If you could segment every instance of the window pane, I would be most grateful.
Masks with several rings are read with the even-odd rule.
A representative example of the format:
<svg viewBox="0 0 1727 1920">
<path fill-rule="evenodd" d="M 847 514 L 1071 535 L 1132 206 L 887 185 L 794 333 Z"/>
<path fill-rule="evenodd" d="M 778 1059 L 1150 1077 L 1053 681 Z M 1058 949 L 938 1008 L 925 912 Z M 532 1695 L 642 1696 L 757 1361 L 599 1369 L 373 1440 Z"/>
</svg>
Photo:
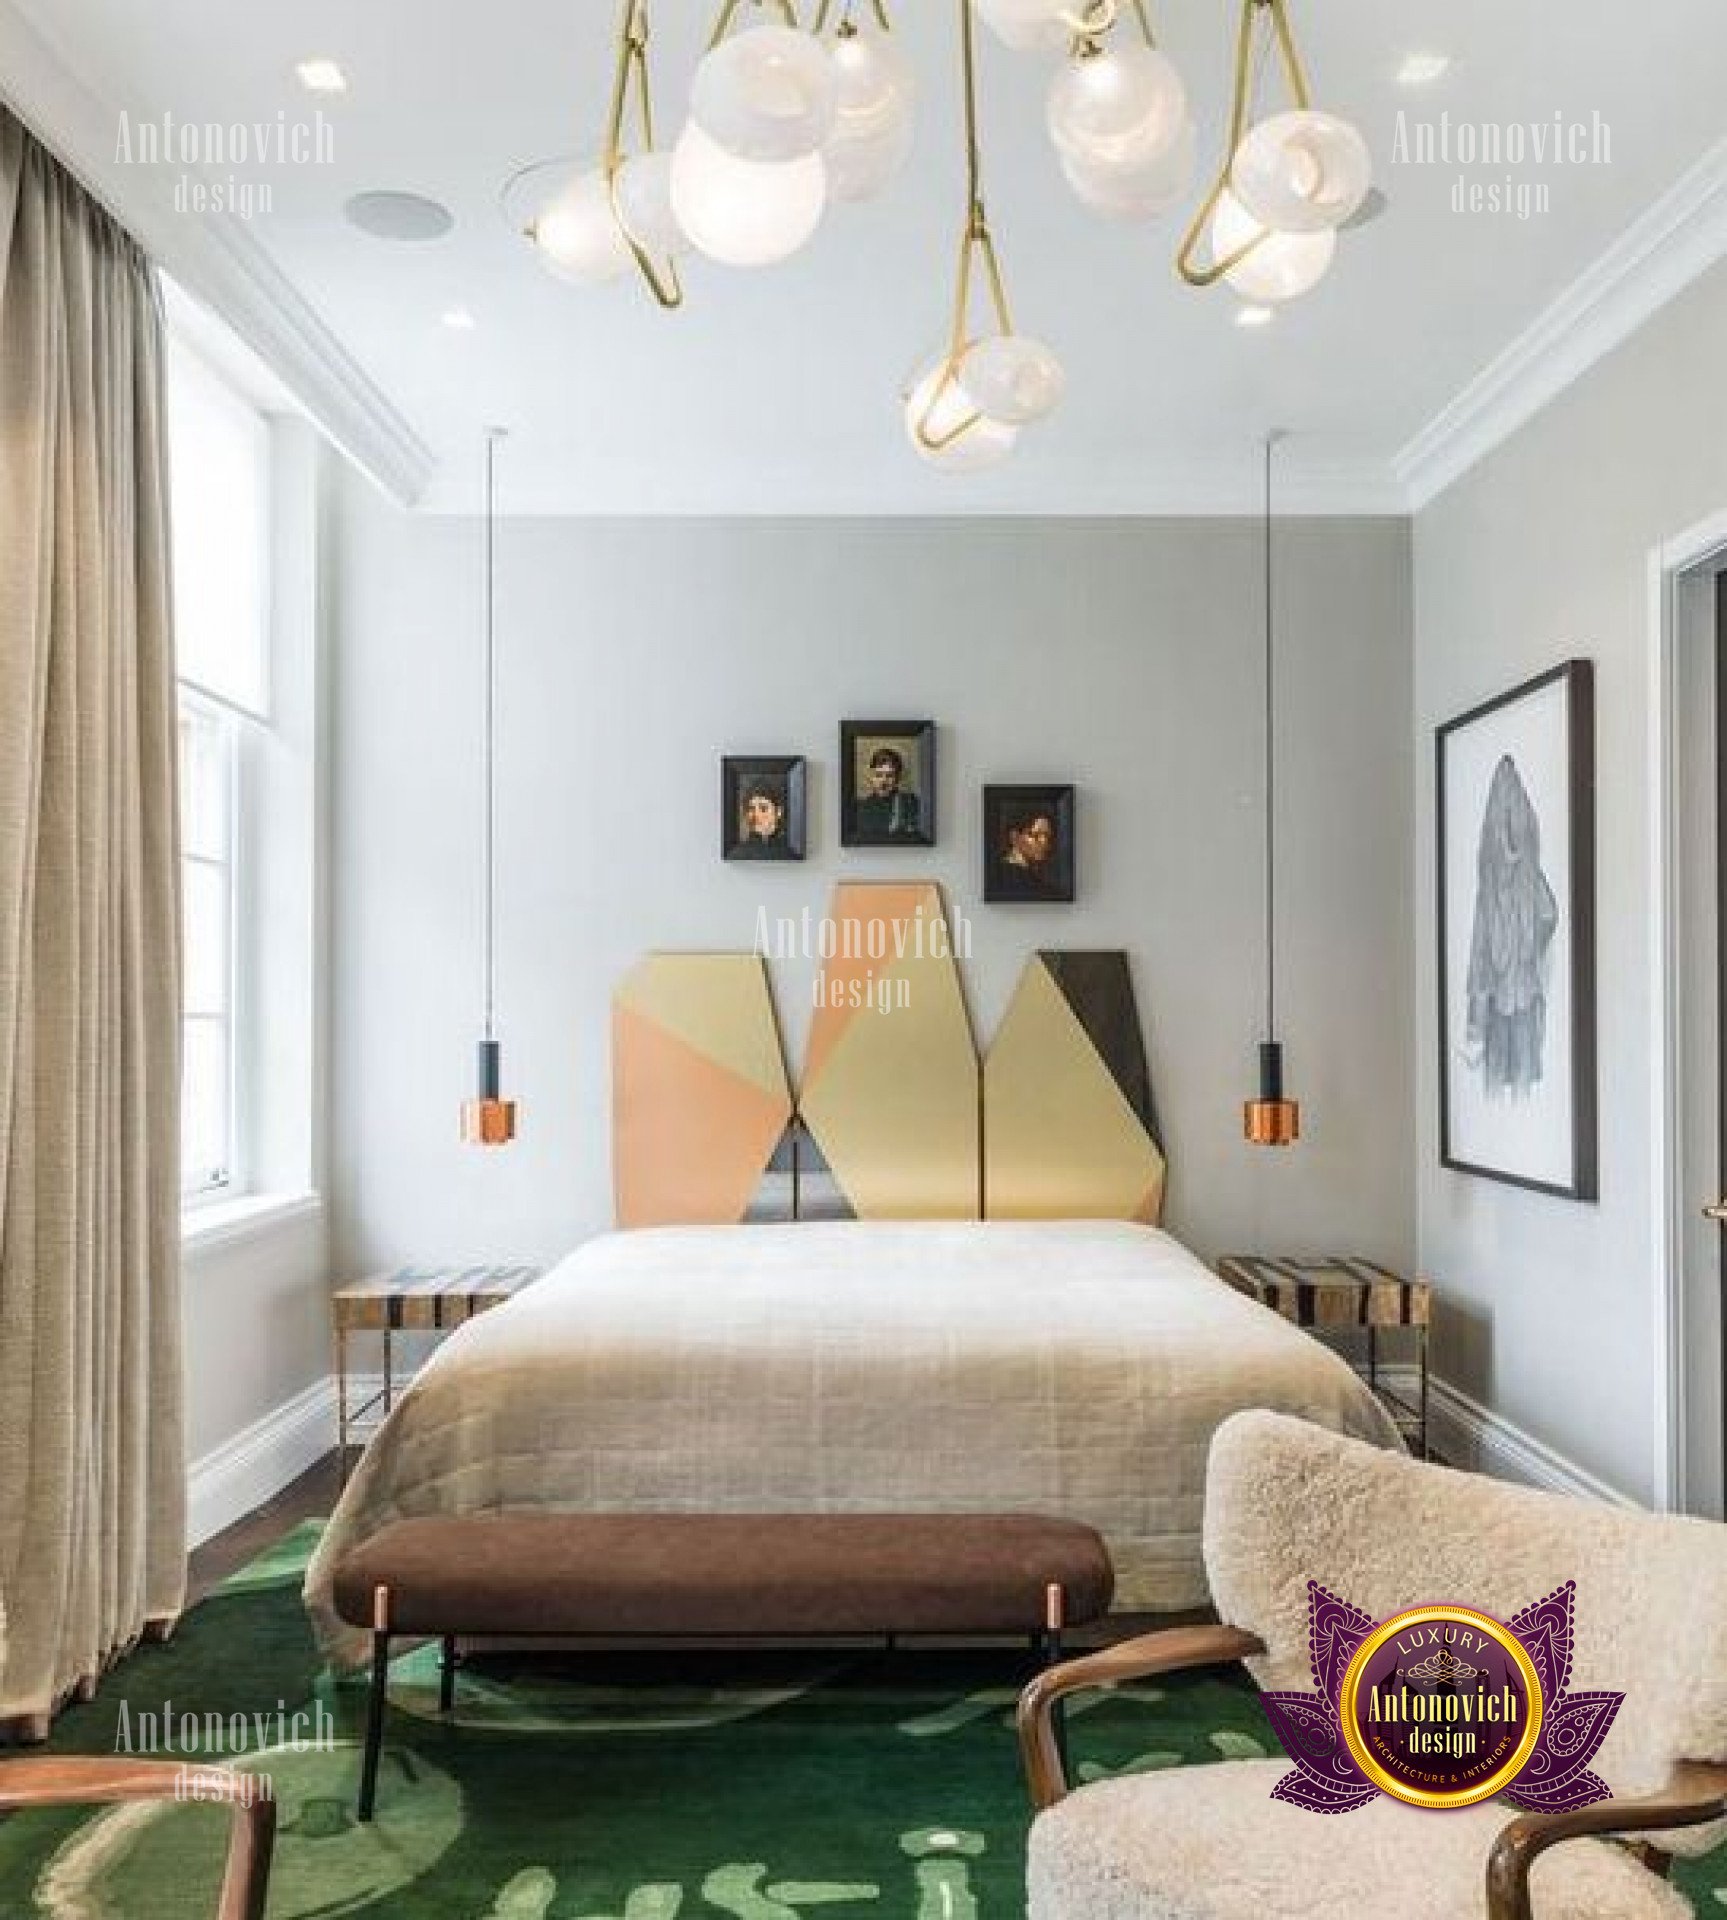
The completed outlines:
<svg viewBox="0 0 1727 1920">
<path fill-rule="evenodd" d="M 229 849 L 231 791 L 229 751 L 232 723 L 208 706 L 183 697 L 180 708 L 180 774 L 183 848 L 186 853 L 217 859 L 227 858 Z"/>
<path fill-rule="evenodd" d="M 169 408 L 175 614 L 179 671 L 182 677 L 257 712 L 264 710 L 267 573 L 269 439 L 266 419 L 190 351 L 174 345 L 170 351 Z"/>
<path fill-rule="evenodd" d="M 189 860 L 184 867 L 184 1010 L 191 1015 L 224 1015 L 229 1012 L 230 984 L 229 932 L 231 885 L 227 868 Z"/>
<path fill-rule="evenodd" d="M 183 1023 L 182 1140 L 183 1163 L 182 1180 L 183 1191 L 195 1192 L 226 1179 L 230 1097 L 227 1022 L 189 1017 Z"/>
</svg>

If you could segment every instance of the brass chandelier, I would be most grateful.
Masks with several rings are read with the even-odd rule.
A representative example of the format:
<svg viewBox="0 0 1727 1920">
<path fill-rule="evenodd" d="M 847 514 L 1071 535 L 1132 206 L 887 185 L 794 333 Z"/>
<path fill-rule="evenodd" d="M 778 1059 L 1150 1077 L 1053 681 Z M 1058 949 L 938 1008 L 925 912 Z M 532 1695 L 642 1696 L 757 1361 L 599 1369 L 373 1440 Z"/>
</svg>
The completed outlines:
<svg viewBox="0 0 1727 1920">
<path fill-rule="evenodd" d="M 661 309 L 684 304 L 678 258 L 692 251 L 723 265 L 758 268 L 791 257 L 817 233 L 831 204 L 875 198 L 898 176 L 910 150 L 916 87 L 884 0 L 807 0 L 807 25 L 795 0 L 723 0 L 689 88 L 687 116 L 670 146 L 658 144 L 650 67 L 649 0 L 622 0 L 609 105 L 596 160 L 536 162 L 505 184 L 505 213 L 556 275 L 585 285 L 634 275 Z M 1006 458 L 1023 428 L 1058 405 L 1066 380 L 1050 346 L 1015 332 L 1003 272 L 983 200 L 976 23 L 981 19 L 1010 50 L 1055 58 L 1044 119 L 1065 182 L 1089 212 L 1126 225 L 1149 225 L 1189 194 L 1198 163 L 1195 123 L 1181 74 L 1159 45 L 1146 0 L 958 0 L 966 197 L 950 325 L 942 352 L 914 381 L 904 407 L 915 452 L 945 471 L 971 471 Z M 1371 157 L 1350 123 L 1316 108 L 1285 0 L 1240 0 L 1226 147 L 1175 254 L 1178 276 L 1196 289 L 1226 283 L 1252 305 L 1273 306 L 1310 291 L 1333 264 L 1339 229 L 1363 217 L 1371 186 Z M 1287 97 L 1269 114 L 1259 111 L 1260 74 L 1275 67 Z"/>
</svg>

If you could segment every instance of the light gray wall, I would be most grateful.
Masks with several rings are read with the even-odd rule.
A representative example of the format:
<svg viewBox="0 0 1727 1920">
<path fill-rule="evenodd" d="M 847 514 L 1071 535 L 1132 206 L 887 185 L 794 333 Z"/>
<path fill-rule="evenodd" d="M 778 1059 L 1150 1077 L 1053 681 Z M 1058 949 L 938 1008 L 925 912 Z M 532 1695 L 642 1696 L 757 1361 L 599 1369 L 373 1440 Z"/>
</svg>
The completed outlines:
<svg viewBox="0 0 1727 1920">
<path fill-rule="evenodd" d="M 1239 1132 L 1261 1021 L 1258 533 L 1252 522 L 824 521 L 506 521 L 500 532 L 501 737 L 500 996 L 509 1090 L 523 1103 L 520 1143 L 492 1154 L 456 1144 L 479 1012 L 479 529 L 474 521 L 404 516 L 356 485 L 345 501 L 339 580 L 333 875 L 333 1186 L 338 1273 L 389 1260 L 553 1256 L 609 1222 L 608 990 L 637 956 L 652 948 L 749 948 L 758 912 L 820 911 L 838 877 L 934 876 L 975 924 L 970 1000 L 983 1034 L 993 1031 L 1024 958 L 1037 945 L 1120 945 L 1132 953 L 1172 1161 L 1170 1224 L 1200 1248 L 1352 1246 L 1397 1262 L 1412 1255 L 1409 535 L 1400 521 L 1295 522 L 1281 533 L 1285 708 L 1283 995 L 1292 1073 L 1310 1133 L 1290 1154 L 1245 1148 Z M 940 723 L 940 845 L 930 853 L 840 854 L 835 796 L 839 718 L 934 715 Z M 1068 778 L 1080 787 L 1080 904 L 1069 910 L 980 905 L 977 844 L 980 782 Z M 806 753 L 813 770 L 812 857 L 800 867 L 726 866 L 718 859 L 717 760 L 723 751 Z M 808 1023 L 810 971 L 787 965 L 777 976 L 794 1061 Z"/>
<path fill-rule="evenodd" d="M 1420 1228 L 1422 1265 L 1446 1294 L 1436 1364 L 1453 1383 L 1627 1493 L 1646 1498 L 1654 1487 L 1657 1205 L 1650 1142 L 1657 1062 L 1651 1042 L 1654 788 L 1651 753 L 1649 557 L 1655 546 L 1727 506 L 1727 383 L 1719 376 L 1727 322 L 1727 268 L 1717 268 L 1417 516 L 1415 535 Z M 1431 737 L 1435 724 L 1572 655 L 1597 662 L 1600 907 L 1601 1204 L 1591 1207 L 1533 1195 L 1438 1168 Z"/>
</svg>

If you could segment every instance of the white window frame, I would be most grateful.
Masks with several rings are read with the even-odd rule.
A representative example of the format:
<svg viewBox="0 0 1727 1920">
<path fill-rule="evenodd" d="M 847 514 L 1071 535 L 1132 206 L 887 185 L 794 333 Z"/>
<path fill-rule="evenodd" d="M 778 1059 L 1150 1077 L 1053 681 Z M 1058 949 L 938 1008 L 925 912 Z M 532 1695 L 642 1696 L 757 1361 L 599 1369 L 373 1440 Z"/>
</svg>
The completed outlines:
<svg viewBox="0 0 1727 1920">
<path fill-rule="evenodd" d="M 182 867 L 216 868 L 225 874 L 225 1006 L 217 1013 L 181 1004 L 182 1033 L 198 1022 L 220 1022 L 226 1031 L 225 1149 L 216 1165 L 200 1168 L 182 1165 L 181 1206 L 184 1211 L 234 1198 L 246 1190 L 242 1061 L 245 1008 L 244 927 L 242 909 L 242 867 L 245 844 L 243 794 L 244 732 L 248 716 L 190 680 L 180 680 L 177 687 L 178 709 L 217 729 L 225 792 L 224 852 L 219 856 L 181 849 Z"/>
<path fill-rule="evenodd" d="M 255 922 L 259 888 L 254 866 L 260 855 L 257 764 L 261 743 L 273 726 L 271 689 L 274 664 L 274 432 L 269 418 L 248 394 L 193 345 L 176 339 L 173 350 L 196 361 L 196 376 L 217 382 L 236 403 L 257 414 L 263 424 L 267 454 L 263 475 L 263 511 L 258 529 L 262 604 L 259 608 L 259 706 L 244 705 L 188 674 L 177 677 L 177 702 L 182 710 L 190 708 L 221 727 L 227 788 L 226 859 L 220 862 L 182 850 L 182 864 L 225 865 L 227 872 L 226 1148 L 223 1165 L 205 1168 L 182 1167 L 181 1210 L 184 1218 L 250 1197 L 256 1180 L 250 1136 L 255 1122 L 255 1067 L 260 1051 L 254 1026 L 261 1005 L 255 976 L 260 960 Z M 181 1003 L 182 1033 L 200 1015 Z"/>
</svg>

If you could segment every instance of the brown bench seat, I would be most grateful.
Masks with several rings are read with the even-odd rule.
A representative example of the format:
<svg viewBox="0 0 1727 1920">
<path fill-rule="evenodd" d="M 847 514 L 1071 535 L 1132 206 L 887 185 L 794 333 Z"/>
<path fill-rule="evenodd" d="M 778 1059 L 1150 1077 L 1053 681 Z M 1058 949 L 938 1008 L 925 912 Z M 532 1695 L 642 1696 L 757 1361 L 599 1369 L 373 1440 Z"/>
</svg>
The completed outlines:
<svg viewBox="0 0 1727 1920">
<path fill-rule="evenodd" d="M 445 1648 L 441 1706 L 453 1705 L 456 1638 L 496 1636 L 840 1637 L 914 1634 L 1037 1635 L 1047 1658 L 1059 1658 L 1061 1630 L 1105 1615 L 1113 1594 L 1113 1572 L 1105 1544 L 1093 1529 L 1073 1522 L 1023 1514 L 564 1514 L 536 1513 L 425 1517 L 395 1523 L 354 1549 L 337 1568 L 333 1598 L 343 1620 L 373 1632 L 373 1673 L 359 1815 L 372 1817 L 391 1636 L 438 1637 Z"/>
</svg>

